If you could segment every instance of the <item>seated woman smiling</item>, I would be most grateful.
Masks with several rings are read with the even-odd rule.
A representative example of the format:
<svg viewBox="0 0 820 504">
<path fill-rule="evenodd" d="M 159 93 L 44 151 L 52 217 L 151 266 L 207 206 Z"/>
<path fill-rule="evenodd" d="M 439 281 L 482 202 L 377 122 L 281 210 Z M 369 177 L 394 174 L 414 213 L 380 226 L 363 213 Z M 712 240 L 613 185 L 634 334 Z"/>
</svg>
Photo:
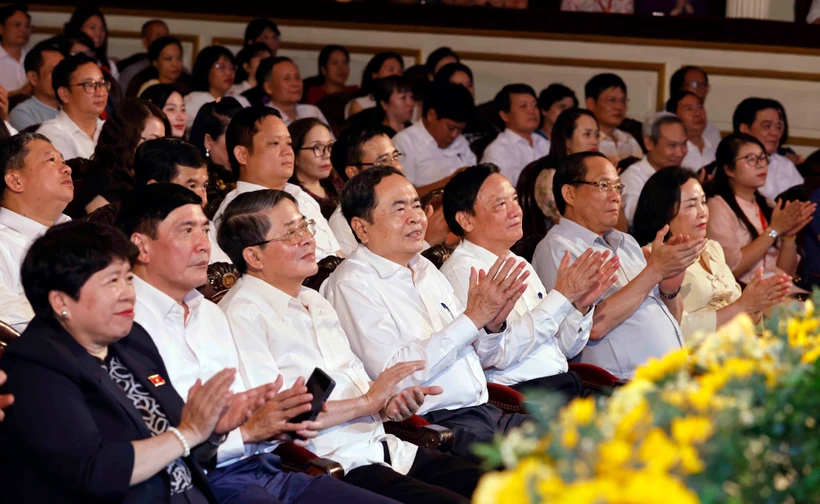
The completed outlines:
<svg viewBox="0 0 820 504">
<path fill-rule="evenodd" d="M 776 274 L 764 279 L 762 267 L 757 270 L 749 284 L 742 291 L 725 260 L 721 244 L 709 239 L 700 258 L 685 271 L 680 291 L 685 306 L 680 325 L 685 339 L 689 340 L 699 329 L 711 333 L 740 313 L 747 313 L 758 323 L 764 310 L 784 300 L 790 289 L 790 277 L 785 274 Z M 688 169 L 679 167 L 668 167 L 658 171 L 648 180 L 641 193 L 635 213 L 633 235 L 642 246 L 651 243 L 658 231 L 669 225 L 668 238 L 682 236 L 694 239 L 706 237 L 709 212 L 704 191 L 697 179 L 695 173 Z"/>
<path fill-rule="evenodd" d="M 131 268 L 140 251 L 115 228 L 87 222 L 76 221 L 52 227 L 30 247 L 22 267 L 22 284 L 36 315 L 22 335 L 9 345 L 0 361 L 0 367 L 9 377 L 4 389 L 16 397 L 0 430 L 0 443 L 3 447 L 0 477 L 5 502 L 152 502 L 201 504 L 217 502 L 198 463 L 214 456 L 222 435 L 242 424 L 257 405 L 255 394 L 232 394 L 229 388 L 235 377 L 235 369 L 224 369 L 203 385 L 199 380 L 190 390 L 186 402 L 176 394 L 159 353 L 145 330 L 133 323 L 135 299 Z"/>
</svg>

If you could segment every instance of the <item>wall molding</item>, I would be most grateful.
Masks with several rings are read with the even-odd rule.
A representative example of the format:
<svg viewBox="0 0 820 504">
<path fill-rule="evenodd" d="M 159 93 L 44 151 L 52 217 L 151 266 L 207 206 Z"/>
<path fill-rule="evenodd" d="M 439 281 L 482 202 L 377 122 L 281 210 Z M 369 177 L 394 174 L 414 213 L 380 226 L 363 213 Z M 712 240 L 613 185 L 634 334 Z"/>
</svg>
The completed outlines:
<svg viewBox="0 0 820 504">
<path fill-rule="evenodd" d="M 656 110 L 662 110 L 665 104 L 664 93 L 666 86 L 666 67 L 664 63 L 656 63 L 633 61 L 611 60 L 557 57 L 545 56 L 528 56 L 522 55 L 464 51 L 459 50 L 458 53 L 462 60 L 471 60 L 555 66 L 590 68 L 601 68 L 617 70 L 634 70 L 652 72 L 657 75 L 656 96 Z"/>
<path fill-rule="evenodd" d="M 820 82 L 820 73 L 781 71 L 765 69 L 743 68 L 720 67 L 714 66 L 698 66 L 711 75 L 715 75 L 766 79 L 783 80 L 801 81 Z M 683 65 L 682 68 L 688 65 Z"/>
<path fill-rule="evenodd" d="M 188 34 L 174 33 L 174 37 L 185 43 L 190 43 L 192 47 L 191 57 L 193 62 L 194 61 L 200 49 L 200 38 L 198 35 Z M 38 34 L 55 36 L 63 34 L 64 30 L 62 26 L 58 27 L 50 26 L 38 26 L 36 25 L 32 27 L 32 34 Z M 136 31 L 118 30 L 110 30 L 108 34 L 109 38 L 141 39 L 141 33 Z"/>
<path fill-rule="evenodd" d="M 423 63 L 422 53 L 421 49 L 390 47 L 363 45 L 351 45 L 345 44 L 344 46 L 350 53 L 361 54 L 370 54 L 374 55 L 378 53 L 387 51 L 394 52 L 400 55 L 413 58 L 416 64 Z M 318 52 L 328 44 L 304 42 L 282 41 L 280 44 L 280 49 L 314 51 Z M 217 36 L 212 38 L 212 45 L 243 45 L 243 39 L 238 37 L 221 37 Z"/>
</svg>

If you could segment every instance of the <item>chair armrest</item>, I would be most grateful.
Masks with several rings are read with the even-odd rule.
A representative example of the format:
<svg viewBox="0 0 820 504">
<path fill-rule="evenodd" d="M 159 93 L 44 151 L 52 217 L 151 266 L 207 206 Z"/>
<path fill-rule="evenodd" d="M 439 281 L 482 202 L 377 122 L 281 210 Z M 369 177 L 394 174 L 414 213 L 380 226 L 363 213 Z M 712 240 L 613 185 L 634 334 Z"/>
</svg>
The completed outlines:
<svg viewBox="0 0 820 504">
<path fill-rule="evenodd" d="M 344 473 L 343 467 L 337 462 L 327 459 L 319 457 L 305 448 L 296 445 L 292 443 L 283 443 L 276 448 L 274 453 L 281 458 L 283 470 L 290 472 L 302 472 L 313 476 L 320 475 L 329 475 L 337 479 L 343 479 Z"/>
<path fill-rule="evenodd" d="M 425 448 L 444 451 L 449 451 L 454 443 L 454 435 L 452 431 L 442 426 L 430 424 L 419 415 L 414 415 L 403 422 L 385 422 L 384 426 L 387 433 L 395 435 L 398 438 Z"/>
<path fill-rule="evenodd" d="M 598 391 L 607 391 L 627 383 L 627 380 L 623 380 L 619 379 L 604 369 L 594 365 L 583 363 L 569 363 L 569 370 L 575 372 L 581 377 L 584 387 Z"/>
<path fill-rule="evenodd" d="M 524 406 L 525 396 L 519 392 L 509 387 L 503 385 L 492 383 L 488 383 L 489 403 L 508 413 L 526 413 Z"/>
</svg>

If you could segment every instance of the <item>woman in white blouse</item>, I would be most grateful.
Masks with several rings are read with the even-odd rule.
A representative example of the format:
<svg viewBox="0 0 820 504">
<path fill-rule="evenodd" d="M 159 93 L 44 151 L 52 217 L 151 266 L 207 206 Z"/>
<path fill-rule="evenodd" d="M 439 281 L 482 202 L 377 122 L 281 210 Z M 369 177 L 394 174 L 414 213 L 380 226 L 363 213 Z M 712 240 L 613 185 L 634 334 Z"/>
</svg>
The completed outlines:
<svg viewBox="0 0 820 504">
<path fill-rule="evenodd" d="M 791 279 L 788 275 L 780 273 L 764 279 L 762 267 L 757 268 L 748 285 L 742 291 L 725 259 L 721 245 L 714 240 L 707 240 L 706 247 L 700 258 L 686 270 L 680 292 L 684 305 L 684 312 L 680 323 L 684 338 L 688 340 L 697 330 L 712 332 L 741 313 L 747 313 L 758 323 L 764 310 L 782 301 L 789 292 Z M 692 239 L 706 238 L 709 212 L 704 191 L 693 172 L 682 167 L 667 167 L 657 172 L 648 180 L 641 193 L 635 214 L 633 234 L 641 245 L 649 244 L 663 226 L 669 225 L 668 239 L 674 236 L 687 236 Z"/>
<path fill-rule="evenodd" d="M 242 95 L 232 95 L 228 92 L 234 84 L 236 69 L 236 60 L 233 54 L 227 49 L 221 46 L 208 46 L 197 54 L 192 73 L 192 92 L 185 96 L 185 104 L 188 115 L 188 129 L 190 129 L 199 109 L 205 104 L 215 101 L 219 101 L 226 96 L 232 96 L 244 107 L 250 106 L 250 102 Z"/>
</svg>

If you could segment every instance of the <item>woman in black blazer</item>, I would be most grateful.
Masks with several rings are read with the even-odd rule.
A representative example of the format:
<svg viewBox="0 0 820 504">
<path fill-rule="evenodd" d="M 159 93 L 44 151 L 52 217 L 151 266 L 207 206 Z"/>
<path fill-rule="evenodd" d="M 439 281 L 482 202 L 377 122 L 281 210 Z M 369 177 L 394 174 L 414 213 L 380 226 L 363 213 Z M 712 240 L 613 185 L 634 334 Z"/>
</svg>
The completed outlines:
<svg viewBox="0 0 820 504">
<path fill-rule="evenodd" d="M 216 503 L 202 471 L 189 451 L 200 444 L 200 453 L 219 443 L 211 434 L 228 432 L 243 422 L 249 408 L 246 397 L 233 397 L 229 390 L 236 371 L 226 369 L 203 385 L 198 382 L 191 390 L 186 404 L 175 392 L 161 358 L 149 335 L 133 321 L 134 294 L 130 269 L 139 251 L 115 228 L 82 222 L 73 222 L 53 227 L 32 245 L 22 266 L 22 283 L 36 316 L 20 337 L 9 345 L 0 360 L 0 367 L 9 377 L 2 391 L 16 397 L 0 427 L 0 494 L 5 502 L 38 502 Z M 243 411 L 236 415 L 235 404 Z"/>
</svg>

